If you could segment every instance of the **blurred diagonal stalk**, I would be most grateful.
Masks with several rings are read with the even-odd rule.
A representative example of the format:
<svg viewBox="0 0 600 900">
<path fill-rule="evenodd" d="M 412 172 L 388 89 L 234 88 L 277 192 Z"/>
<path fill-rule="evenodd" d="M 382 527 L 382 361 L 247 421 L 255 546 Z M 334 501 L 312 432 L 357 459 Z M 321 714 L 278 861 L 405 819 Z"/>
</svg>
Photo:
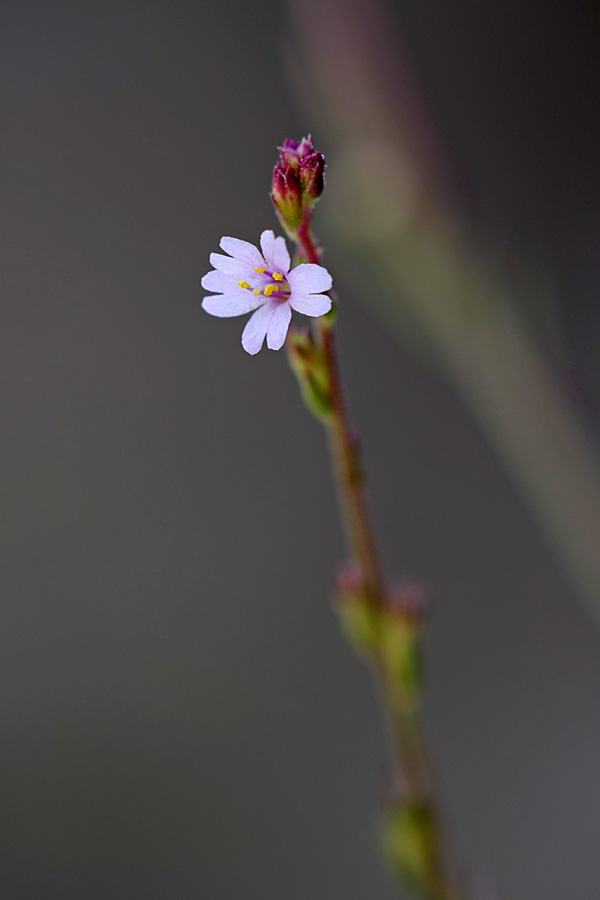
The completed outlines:
<svg viewBox="0 0 600 900">
<path fill-rule="evenodd" d="M 339 164 L 332 167 L 330 198 L 339 197 L 339 230 L 342 238 L 370 265 L 383 290 L 377 295 L 394 299 L 381 311 L 399 334 L 408 315 L 419 326 L 483 428 L 528 503 L 543 532 L 554 545 L 572 579 L 600 618 L 600 478 L 596 459 L 562 387 L 516 313 L 506 290 L 486 269 L 451 200 L 450 179 L 440 145 L 413 84 L 404 55 L 384 5 L 374 0 L 290 0 L 297 41 L 292 76 L 305 103 L 308 95 L 319 113 L 331 146 L 340 148 Z"/>
</svg>

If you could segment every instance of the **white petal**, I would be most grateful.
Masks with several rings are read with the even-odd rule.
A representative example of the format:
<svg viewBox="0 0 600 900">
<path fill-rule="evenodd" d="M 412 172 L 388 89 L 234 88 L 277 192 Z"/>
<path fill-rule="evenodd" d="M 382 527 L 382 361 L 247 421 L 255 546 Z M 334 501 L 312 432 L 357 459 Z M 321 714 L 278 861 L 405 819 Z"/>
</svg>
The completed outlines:
<svg viewBox="0 0 600 900">
<path fill-rule="evenodd" d="M 220 240 L 220 245 L 223 250 L 235 259 L 244 263 L 252 267 L 263 267 L 265 263 L 261 255 L 256 247 L 248 242 L 234 238 L 225 236 Z"/>
<path fill-rule="evenodd" d="M 205 297 L 202 302 L 202 308 L 211 315 L 219 317 L 232 317 L 244 314 L 254 310 L 260 305 L 264 303 L 264 296 L 257 297 L 252 292 L 240 290 L 239 293 L 222 294 Z"/>
<path fill-rule="evenodd" d="M 257 310 L 249 320 L 244 329 L 242 336 L 242 345 L 246 351 L 252 355 L 258 353 L 262 346 L 272 317 L 275 310 L 275 302 L 266 303 Z"/>
<path fill-rule="evenodd" d="M 260 239 L 261 247 L 265 259 L 270 267 L 285 274 L 289 271 L 291 261 L 284 237 L 275 237 L 273 230 L 264 230 Z"/>
<path fill-rule="evenodd" d="M 267 329 L 267 346 L 273 350 L 279 350 L 283 346 L 287 333 L 292 313 L 289 303 L 285 302 L 278 302 Z"/>
<path fill-rule="evenodd" d="M 292 293 L 289 300 L 290 307 L 295 310 L 305 315 L 316 317 L 323 315 L 331 309 L 332 303 L 330 296 L 322 294 L 316 294 L 304 295 Z"/>
<path fill-rule="evenodd" d="M 235 276 L 229 275 L 222 272 L 213 270 L 204 275 L 201 281 L 201 285 L 205 290 L 223 293 L 231 293 L 232 289 L 238 287 Z"/>
<path fill-rule="evenodd" d="M 233 275 L 239 279 L 243 278 L 249 267 L 246 263 L 241 262 L 228 256 L 216 253 L 210 253 L 210 264 L 216 269 L 226 274 Z"/>
<path fill-rule="evenodd" d="M 314 293 L 319 293 L 328 290 L 332 285 L 332 278 L 328 271 L 323 267 L 316 264 L 307 263 L 299 265 L 292 270 L 287 277 L 288 282 L 293 292 L 297 291 L 299 294 L 306 295 Z"/>
</svg>

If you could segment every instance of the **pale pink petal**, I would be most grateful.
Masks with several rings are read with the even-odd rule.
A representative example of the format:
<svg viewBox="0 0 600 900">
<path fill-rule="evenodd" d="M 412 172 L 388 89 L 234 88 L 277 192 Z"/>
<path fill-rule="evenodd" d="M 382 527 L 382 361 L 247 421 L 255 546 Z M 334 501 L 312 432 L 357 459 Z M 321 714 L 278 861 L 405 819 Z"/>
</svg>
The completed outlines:
<svg viewBox="0 0 600 900">
<path fill-rule="evenodd" d="M 254 310 L 260 305 L 264 304 L 264 297 L 255 295 L 249 291 L 244 291 L 240 289 L 239 293 L 222 294 L 205 297 L 202 302 L 202 308 L 211 315 L 219 317 L 232 317 L 244 314 Z"/>
<path fill-rule="evenodd" d="M 248 265 L 228 256 L 216 253 L 210 253 L 210 262 L 214 269 L 216 269 L 226 274 L 233 275 L 240 279 L 244 276 L 248 269 Z"/>
<path fill-rule="evenodd" d="M 289 302 L 290 306 L 295 310 L 305 315 L 316 317 L 323 315 L 331 309 L 332 303 L 331 299 L 328 295 L 321 294 L 299 295 L 294 292 L 290 297 Z"/>
<path fill-rule="evenodd" d="M 205 290 L 223 293 L 230 293 L 232 289 L 238 287 L 235 277 L 213 269 L 201 278 L 201 285 Z M 241 287 L 239 290 L 243 290 Z"/>
<path fill-rule="evenodd" d="M 291 263 L 290 257 L 284 237 L 275 237 L 273 230 L 264 230 L 261 236 L 260 242 L 264 257 L 270 267 L 284 274 L 288 273 Z"/>
<path fill-rule="evenodd" d="M 308 263 L 298 265 L 288 274 L 287 279 L 292 291 L 304 295 L 320 293 L 329 289 L 332 285 L 332 279 L 330 274 L 325 268 L 315 264 Z"/>
<path fill-rule="evenodd" d="M 249 320 L 244 329 L 242 336 L 242 345 L 247 352 L 252 355 L 258 353 L 261 348 L 275 310 L 276 302 L 269 302 L 260 307 Z"/>
<path fill-rule="evenodd" d="M 279 350 L 284 344 L 292 313 L 289 303 L 285 302 L 279 302 L 276 306 L 268 326 L 267 335 L 267 346 L 273 350 Z"/>
<path fill-rule="evenodd" d="M 244 263 L 252 267 L 263 267 L 266 263 L 256 247 L 248 242 L 234 238 L 225 236 L 221 238 L 220 245 L 223 250 L 235 259 Z"/>
</svg>

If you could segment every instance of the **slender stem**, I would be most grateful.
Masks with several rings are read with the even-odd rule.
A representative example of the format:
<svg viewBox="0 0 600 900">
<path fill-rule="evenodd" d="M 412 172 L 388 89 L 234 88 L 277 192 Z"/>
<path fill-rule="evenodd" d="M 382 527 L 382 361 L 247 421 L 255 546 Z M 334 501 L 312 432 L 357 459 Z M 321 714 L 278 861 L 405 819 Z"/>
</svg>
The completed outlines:
<svg viewBox="0 0 600 900">
<path fill-rule="evenodd" d="M 430 860 L 422 890 L 427 900 L 458 900 L 457 875 L 453 849 L 450 843 L 441 805 L 422 715 L 419 707 L 395 704 L 388 694 L 383 694 L 385 709 L 397 766 L 396 776 L 399 780 L 399 789 L 403 798 L 414 808 L 420 809 L 426 814 L 431 830 Z"/>
<path fill-rule="evenodd" d="M 358 438 L 350 424 L 345 399 L 337 348 L 335 331 L 331 324 L 320 318 L 315 321 L 316 337 L 324 352 L 331 386 L 332 403 L 334 412 L 328 423 L 328 429 L 332 458 L 337 480 L 340 503 L 349 545 L 360 568 L 364 584 L 371 602 L 378 606 L 382 600 L 384 587 L 381 566 L 367 503 L 365 475 L 361 457 Z M 310 225 L 310 211 L 307 211 L 297 232 L 301 248 L 308 262 L 320 264 L 321 259 L 321 248 L 314 239 Z"/>
<path fill-rule="evenodd" d="M 316 327 L 317 337 L 324 351 L 328 366 L 334 412 L 327 426 L 333 463 L 336 470 L 339 495 L 349 543 L 361 571 L 363 583 L 370 601 L 375 605 L 380 605 L 383 592 L 383 579 L 380 561 L 368 508 L 364 468 L 361 457 L 358 437 L 349 424 L 337 354 L 335 329 L 317 320 Z"/>
<path fill-rule="evenodd" d="M 362 581 L 370 603 L 377 609 L 385 604 L 385 587 L 379 553 L 368 507 L 366 479 L 358 438 L 349 420 L 337 350 L 334 324 L 323 318 L 315 319 L 315 336 L 324 353 L 330 382 L 333 413 L 327 422 L 332 461 L 336 476 L 339 499 L 349 547 L 355 563 L 359 567 Z M 394 759 L 394 786 L 406 803 L 424 810 L 431 823 L 432 838 L 431 859 L 426 881 L 420 888 L 427 900 L 458 900 L 459 893 L 456 887 L 455 867 L 443 821 L 435 776 L 419 703 L 404 704 L 396 698 L 377 663 L 375 667 L 382 705 L 387 722 Z M 321 260 L 321 248 L 314 238 L 310 226 L 310 210 L 297 231 L 300 249 L 308 262 L 319 264 Z"/>
</svg>

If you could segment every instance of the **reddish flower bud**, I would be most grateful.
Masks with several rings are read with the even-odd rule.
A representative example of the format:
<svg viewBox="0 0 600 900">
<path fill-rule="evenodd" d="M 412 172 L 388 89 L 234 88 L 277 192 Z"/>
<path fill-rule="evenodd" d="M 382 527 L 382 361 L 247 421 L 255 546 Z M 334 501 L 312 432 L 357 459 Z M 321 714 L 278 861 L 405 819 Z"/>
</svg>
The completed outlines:
<svg viewBox="0 0 600 900">
<path fill-rule="evenodd" d="M 313 153 L 301 159 L 299 165 L 299 174 L 300 182 L 309 197 L 313 202 L 320 197 L 324 186 L 324 181 L 325 159 L 322 153 L 314 152 Z"/>
<path fill-rule="evenodd" d="M 424 583 L 403 581 L 392 585 L 387 591 L 385 599 L 385 608 L 390 614 L 418 622 L 428 613 L 431 605 L 431 596 L 428 588 Z"/>
<path fill-rule="evenodd" d="M 314 153 L 314 148 L 312 142 L 312 138 L 310 134 L 306 137 L 301 139 L 301 140 L 297 145 L 297 150 L 299 158 L 302 159 Z"/>
<path fill-rule="evenodd" d="M 302 220 L 303 209 L 302 186 L 293 171 L 285 168 L 281 163 L 277 163 L 273 172 L 271 197 L 276 209 L 286 224 L 295 229 Z"/>
<path fill-rule="evenodd" d="M 366 593 L 366 589 L 363 575 L 360 568 L 355 561 L 351 560 L 343 563 L 339 566 L 335 576 L 334 586 L 337 597 L 343 601 L 353 598 L 357 595 L 362 595 Z"/>
<path fill-rule="evenodd" d="M 283 146 L 278 148 L 284 167 L 291 168 L 294 172 L 298 171 L 300 161 L 314 153 L 311 136 L 309 134 L 306 138 L 302 138 L 300 142 L 289 139 L 284 140 Z"/>
<path fill-rule="evenodd" d="M 286 141 L 283 146 L 278 148 L 281 158 L 281 163 L 285 168 L 294 172 L 298 171 L 300 161 L 297 152 L 296 148 L 290 147 L 286 147 L 285 144 L 296 142 Z"/>
</svg>

